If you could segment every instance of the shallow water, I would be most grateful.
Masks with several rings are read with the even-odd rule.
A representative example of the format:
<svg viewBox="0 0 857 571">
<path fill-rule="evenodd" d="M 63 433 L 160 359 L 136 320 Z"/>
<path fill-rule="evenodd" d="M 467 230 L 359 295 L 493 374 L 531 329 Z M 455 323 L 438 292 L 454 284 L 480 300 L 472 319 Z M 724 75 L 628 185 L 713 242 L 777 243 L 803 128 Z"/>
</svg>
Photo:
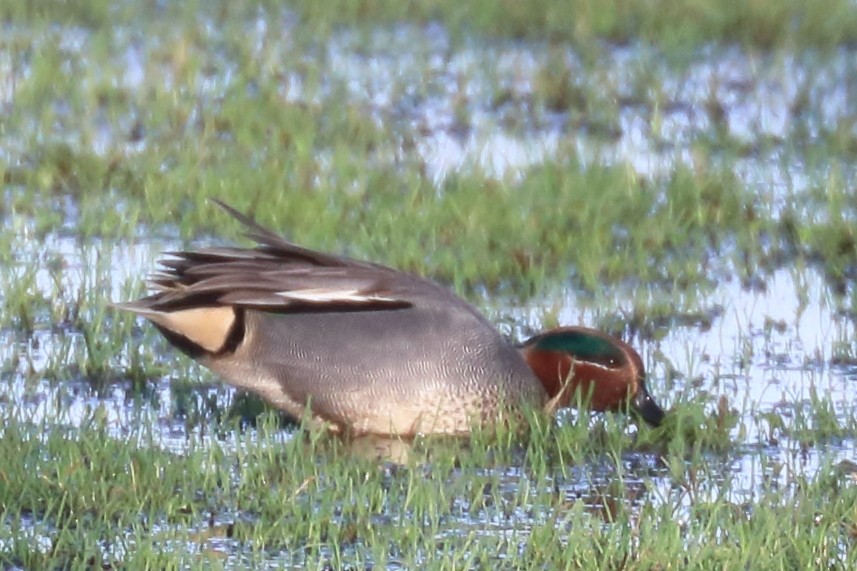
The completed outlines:
<svg viewBox="0 0 857 571">
<path fill-rule="evenodd" d="M 784 418 L 787 425 L 811 408 L 811 394 L 830 400 L 838 424 L 852 426 L 857 404 L 857 366 L 833 364 L 834 346 L 854 337 L 854 324 L 838 315 L 828 302 L 823 283 L 813 272 L 793 273 L 784 269 L 776 273 L 764 292 L 748 290 L 735 283 L 722 285 L 710 298 L 719 309 L 705 330 L 695 326 L 667 327 L 667 335 L 658 340 L 637 343 L 648 367 L 651 392 L 668 408 L 673 408 L 684 392 L 709 394 L 712 411 L 722 395 L 740 412 L 740 420 L 731 433 L 737 447 L 727 455 L 711 454 L 707 489 L 712 501 L 725 498 L 739 506 L 751 501 L 776 481 L 787 487 L 841 461 L 857 458 L 857 439 L 837 439 L 815 446 L 806 446 L 771 426 L 771 418 Z M 229 454 L 253 438 L 253 427 L 239 435 L 210 430 L 182 414 L 187 391 L 177 394 L 170 383 L 203 377 L 210 385 L 191 381 L 190 398 L 201 411 L 205 402 L 227 411 L 233 393 L 202 370 L 190 367 L 144 324 L 145 338 L 128 341 L 128 351 L 137 343 L 155 340 L 165 349 L 159 358 L 168 366 L 180 364 L 176 372 L 156 380 L 142 392 L 125 381 L 97 388 L 84 378 L 68 381 L 40 378 L 39 372 L 58 360 L 72 361 L 80 335 L 62 330 L 36 331 L 29 339 L 9 330 L 2 334 L 0 362 L 17 364 L 17 370 L 5 372 L 0 397 L 0 416 L 71 432 L 95 415 L 104 419 L 113 437 L 142 446 L 154 445 L 177 454 L 215 443 Z M 524 465 L 490 468 L 511 498 L 525 486 L 551 486 L 570 505 L 581 502 L 598 518 L 610 519 L 610 509 L 632 509 L 642 503 L 689 507 L 707 499 L 699 494 L 682 496 L 668 468 L 660 464 L 658 454 L 630 453 L 622 461 L 622 497 L 616 497 L 616 464 L 612 458 L 568 468 L 548 482 L 532 481 Z M 494 522 L 495 511 L 479 512 L 462 505 L 459 515 L 446 521 L 443 533 L 511 534 L 519 541 L 548 514 L 517 513 Z M 118 283 L 130 275 L 143 275 L 152 268 L 154 253 L 147 244 L 116 248 L 109 264 Z M 497 299 L 485 302 L 502 321 L 537 326 L 541 302 L 553 308 L 558 300 L 535 300 L 524 309 L 496 305 Z M 561 323 L 595 324 L 601 307 L 588 307 L 569 291 L 559 316 Z M 190 548 L 223 550 L 235 566 L 248 554 L 237 540 L 222 537 Z M 85 257 L 57 241 L 53 243 L 72 269 Z M 586 422 L 588 415 L 571 412 L 563 415 L 555 431 L 567 422 Z M 300 561 L 272 553 L 271 565 L 285 564 L 300 568 Z M 291 437 L 291 429 L 285 428 L 265 446 L 277 447 Z M 64 293 L 74 296 L 75 278 L 64 281 Z M 38 282 L 52 294 L 53 280 L 45 279 Z M 219 519 L 241 519 L 241 514 L 220 513 Z M 206 533 L 208 522 L 199 522 L 200 534 Z M 386 517 L 400 517 L 392 505 Z M 113 361 L 120 362 L 127 357 L 118 354 Z M 796 299 L 804 299 L 799 312 Z M 676 519 L 687 517 L 679 510 Z"/>
<path fill-rule="evenodd" d="M 459 169 L 476 167 L 512 181 L 528 167 L 548 158 L 572 157 L 584 164 L 628 164 L 637 176 L 657 177 L 696 160 L 694 141 L 716 134 L 746 148 L 744 158 L 733 164 L 735 175 L 758 194 L 783 205 L 804 193 L 821 172 L 835 168 L 852 181 L 854 168 L 820 162 L 802 148 L 816 136 L 852 119 L 848 99 L 853 93 L 857 59 L 851 49 L 821 56 L 783 57 L 712 48 L 683 64 L 672 63 L 643 46 L 607 49 L 594 64 L 573 52 L 518 42 L 453 44 L 441 27 L 399 27 L 367 36 L 342 32 L 317 52 L 290 43 L 288 17 L 275 33 L 266 19 L 247 22 L 248 40 L 264 59 L 288 55 L 325 61 L 327 72 L 321 91 L 341 88 L 382 126 L 396 124 L 409 135 L 429 177 L 438 182 Z M 784 485 L 857 455 L 857 434 L 809 446 L 781 430 L 775 421 L 804 422 L 817 400 L 828 402 L 837 425 L 853 428 L 857 401 L 857 364 L 840 356 L 853 354 L 854 322 L 841 314 L 823 277 L 810 268 L 782 268 L 758 287 L 747 288 L 736 279 L 720 279 L 701 305 L 711 309 L 700 322 L 661 324 L 656 335 L 632 340 L 645 357 L 651 392 L 670 409 L 687 393 L 709 395 L 713 411 L 723 395 L 740 415 L 731 435 L 741 453 L 711 457 L 712 498 L 727 489 L 734 503 L 749 502 L 774 478 Z M 185 375 L 214 379 L 183 361 L 160 340 L 158 360 L 177 369 L 141 391 L 123 380 L 96 387 L 84 377 L 58 381 L 43 375 L 60 364 L 74 370 L 86 352 L 79 332 L 46 318 L 47 307 L 31 335 L 8 324 L 0 333 L 0 417 L 61 429 L 75 429 L 98 409 L 115 437 L 180 453 L 214 439 L 229 450 L 240 445 L 240 437 L 207 432 L 179 413 L 172 382 Z M 12 219 L 15 258 L 3 266 L 5 287 L 33 271 L 33 297 L 43 297 L 58 315 L 57 305 L 96 294 L 118 301 L 153 268 L 157 252 L 181 246 L 171 238 L 125 244 L 83 243 L 58 232 L 38 241 L 25 219 Z M 476 301 L 492 319 L 517 334 L 540 327 L 543 315 L 557 309 L 560 323 L 594 325 L 606 314 L 633 315 L 637 291 L 614 296 L 610 304 L 562 288 L 521 306 L 515 301 L 486 297 Z M 158 81 L 158 89 L 170 90 L 169 74 L 156 63 L 161 45 L 117 29 L 115 58 L 101 73 L 82 76 L 83 83 L 106 75 L 132 95 Z M 594 512 L 605 509 L 603 493 L 617 477 L 613 461 L 572 467 L 554 482 L 531 482 L 521 466 L 493 468 L 510 494 L 526 486 L 554 486 L 568 502 L 582 501 Z M 26 124 L 0 142 L 0 158 L 17 157 L 23 141 L 35 137 L 87 146 L 96 153 L 141 151 L 146 139 L 129 142 L 123 137 L 134 117 L 107 120 L 93 113 L 90 140 L 77 133 L 33 133 Z M 633 507 L 644 497 L 687 507 L 692 498 L 678 498 L 672 478 L 656 457 L 641 453 L 622 459 L 625 495 L 615 500 Z M 545 514 L 519 513 L 499 522 L 463 507 L 441 533 L 521 534 L 540 523 Z M 541 104 L 537 86 L 552 57 L 567 62 L 580 100 L 561 110 Z M 213 50 L 206 74 L 196 82 L 202 104 L 214 106 L 236 79 L 235 64 L 224 51 Z M 31 74 L 31 62 L 0 58 L 0 106 L 14 104 L 15 75 Z M 89 38 L 85 29 L 50 30 L 62 49 L 85 59 Z M 227 409 L 232 391 L 215 383 L 191 391 L 191 398 Z M 305 89 L 300 74 L 283 73 L 283 98 L 302 101 Z M 209 539 L 208 548 L 227 553 L 232 563 L 241 564 L 242 547 L 229 538 Z M 149 328 L 123 346 L 128 351 L 157 338 Z M 26 522 L 39 546 L 45 533 L 40 522 Z M 65 228 L 73 230 L 77 215 L 70 201 Z M 558 423 L 567 422 L 586 422 L 586 415 L 570 413 Z M 110 357 L 115 367 L 127 362 L 127 354 Z M 271 561 L 300 568 L 300 560 Z M 292 432 L 283 428 L 280 442 L 288 440 Z M 204 32 L 216 38 L 217 30 L 207 26 Z M 668 299 L 671 291 L 651 292 Z"/>
</svg>

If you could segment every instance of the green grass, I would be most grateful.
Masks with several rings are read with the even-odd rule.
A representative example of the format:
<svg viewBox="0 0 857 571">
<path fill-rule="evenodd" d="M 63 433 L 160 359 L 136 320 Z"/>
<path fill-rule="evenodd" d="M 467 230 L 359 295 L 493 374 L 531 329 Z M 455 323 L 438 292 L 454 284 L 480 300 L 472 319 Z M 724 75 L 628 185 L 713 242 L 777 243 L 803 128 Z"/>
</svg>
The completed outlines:
<svg viewBox="0 0 857 571">
<path fill-rule="evenodd" d="M 709 569 L 712 564 L 742 567 L 753 564 L 760 552 L 770 553 L 760 568 L 800 569 L 822 560 L 834 568 L 845 568 L 854 561 L 847 546 L 855 524 L 855 488 L 842 485 L 832 466 L 824 466 L 813 479 L 790 473 L 786 485 L 763 485 L 750 503 L 737 498 L 728 463 L 677 437 L 671 444 L 666 468 L 652 468 L 645 481 L 626 470 L 627 442 L 564 437 L 562 431 L 533 428 L 529 439 L 483 434 L 466 442 L 420 442 L 407 468 L 386 466 L 348 454 L 340 443 L 322 435 L 299 432 L 280 445 L 280 426 L 269 417 L 250 433 L 235 432 L 230 444 L 211 439 L 178 455 L 155 448 L 146 433 L 132 444 L 112 436 L 97 410 L 74 432 L 17 421 L 5 424 L 0 447 L 5 462 L 0 474 L 0 506 L 7 522 L 0 532 L 4 547 L 0 560 L 27 568 L 81 568 L 91 565 L 179 567 L 185 565 L 216 564 L 223 551 L 207 543 L 221 536 L 247 561 L 276 561 L 309 568 L 398 565 L 443 569 L 489 565 L 531 569 L 547 566 Z M 610 474 L 610 479 L 576 494 L 566 491 L 589 467 Z M 760 450 L 757 459 L 762 470 L 784 469 Z M 40 532 L 49 539 L 47 548 L 34 550 L 30 534 Z M 655 484 L 669 477 L 674 486 L 665 488 Z M 655 489 L 667 490 L 667 497 L 656 497 Z"/>
<path fill-rule="evenodd" d="M 592 49 L 599 40 L 623 44 L 634 40 L 663 46 L 684 48 L 707 42 L 737 43 L 762 49 L 783 46 L 834 46 L 853 42 L 857 37 L 857 10 L 848 0 L 779 0 L 724 3 L 713 0 L 686 2 L 676 0 L 640 1 L 544 0 L 488 2 L 480 1 L 466 3 L 431 0 L 422 0 L 404 3 L 387 0 L 317 2 L 298 0 L 286 4 L 286 9 L 297 16 L 313 33 L 326 35 L 338 26 L 442 23 L 459 38 L 474 34 L 489 38 L 508 38 L 568 42 L 584 49 Z M 90 28 L 98 28 L 117 24 L 132 25 L 146 8 L 129 3 L 92 2 L 67 4 L 40 0 L 23 4 L 8 3 L 0 7 L 0 19 L 40 24 L 57 21 Z M 254 17 L 257 9 L 276 12 L 280 9 L 279 2 L 191 2 L 161 6 L 158 15 L 166 20 L 188 20 L 200 13 L 212 21 Z"/>
<path fill-rule="evenodd" d="M 857 416 L 847 390 L 826 394 L 831 379 L 853 374 L 857 261 L 854 112 L 835 103 L 854 99 L 852 54 L 857 10 L 850 2 L 545 2 L 294 2 L 286 11 L 266 3 L 166 3 L 153 18 L 146 3 L 0 3 L 0 156 L 0 412 L 0 565 L 26 568 L 291 566 L 295 568 L 572 569 L 852 569 L 857 525 L 854 478 L 839 458 L 853 450 Z M 109 308 L 109 302 L 137 298 L 158 250 L 241 241 L 240 226 L 208 201 L 225 200 L 302 244 L 373 260 L 433 277 L 469 298 L 510 334 L 576 320 L 626 335 L 645 354 L 651 391 L 672 411 L 663 429 L 637 427 L 623 415 L 562 414 L 555 422 L 529 414 L 523 430 L 488 431 L 460 441 L 418 441 L 402 467 L 359 456 L 351 444 L 289 427 L 254 403 L 228 408 L 226 392 L 198 383 L 215 379 L 170 349 L 153 329 Z M 480 130 L 511 136 L 535 148 L 543 135 L 556 144 L 531 166 L 497 174 L 471 160 L 436 180 L 422 147 L 440 135 L 479 146 Z M 722 334 L 721 321 L 747 308 L 730 306 L 723 292 L 761 293 L 784 271 L 794 280 L 800 314 L 747 323 L 732 351 L 720 354 L 701 342 Z M 831 330 L 818 347 L 794 332 L 803 310 L 823 307 Z M 758 410 L 753 389 L 766 384 L 783 397 L 777 406 Z M 785 113 L 785 129 L 765 128 L 766 111 Z M 641 156 L 616 144 L 636 137 L 649 143 Z M 184 436 L 181 446 L 165 451 L 163 436 L 172 429 Z M 804 392 L 790 392 L 797 369 Z M 795 94 L 780 107 L 779 92 Z"/>
</svg>

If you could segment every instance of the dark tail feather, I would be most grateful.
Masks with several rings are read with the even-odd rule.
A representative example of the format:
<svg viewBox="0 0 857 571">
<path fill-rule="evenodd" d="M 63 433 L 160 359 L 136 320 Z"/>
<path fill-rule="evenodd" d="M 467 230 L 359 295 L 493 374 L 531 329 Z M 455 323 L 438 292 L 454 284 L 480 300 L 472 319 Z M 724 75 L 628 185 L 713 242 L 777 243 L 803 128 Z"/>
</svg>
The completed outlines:
<svg viewBox="0 0 857 571">
<path fill-rule="evenodd" d="M 261 225 L 252 218 L 220 200 L 216 198 L 208 198 L 223 209 L 250 230 L 245 236 L 265 247 L 271 248 L 274 252 L 302 258 L 319 265 L 334 266 L 343 266 L 343 259 L 336 256 L 326 254 L 309 249 L 291 242 L 268 228 Z"/>
</svg>

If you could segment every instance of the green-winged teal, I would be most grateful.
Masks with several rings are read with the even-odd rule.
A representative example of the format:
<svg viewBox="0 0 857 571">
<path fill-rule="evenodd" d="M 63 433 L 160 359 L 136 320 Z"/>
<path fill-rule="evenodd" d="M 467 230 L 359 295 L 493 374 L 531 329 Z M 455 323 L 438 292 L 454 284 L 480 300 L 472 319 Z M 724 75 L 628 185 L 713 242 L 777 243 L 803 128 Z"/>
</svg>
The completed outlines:
<svg viewBox="0 0 857 571">
<path fill-rule="evenodd" d="M 577 389 L 589 395 L 591 408 L 598 411 L 631 409 L 649 423 L 657 426 L 665 415 L 646 391 L 644 367 L 638 353 L 626 343 L 596 330 L 580 327 L 563 327 L 539 334 L 517 348 L 508 342 L 470 304 L 432 281 L 377 264 L 322 253 L 293 244 L 220 201 L 216 202 L 248 228 L 248 236 L 258 244 L 255 248 L 210 248 L 169 254 L 151 280 L 156 294 L 118 306 L 151 320 L 173 345 L 225 378 L 232 385 L 255 393 L 298 420 L 307 412 L 314 421 L 337 431 L 364 434 L 410 436 L 420 433 L 466 434 L 476 423 L 491 423 L 504 412 L 503 405 L 514 407 L 526 402 L 551 411 L 570 404 Z"/>
</svg>

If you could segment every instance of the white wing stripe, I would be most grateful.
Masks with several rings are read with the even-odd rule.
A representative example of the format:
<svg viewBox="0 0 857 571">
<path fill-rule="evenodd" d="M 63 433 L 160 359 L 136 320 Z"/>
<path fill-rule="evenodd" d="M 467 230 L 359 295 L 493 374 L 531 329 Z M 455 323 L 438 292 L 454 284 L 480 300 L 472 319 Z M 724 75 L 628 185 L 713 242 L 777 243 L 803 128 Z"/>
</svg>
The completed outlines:
<svg viewBox="0 0 857 571">
<path fill-rule="evenodd" d="M 310 289 L 286 291 L 276 292 L 277 295 L 289 300 L 319 303 L 330 302 L 366 303 L 379 301 L 390 302 L 396 301 L 395 299 L 374 295 L 361 294 L 359 290 L 354 289 L 350 290 L 335 290 L 318 288 L 316 289 Z"/>
</svg>

